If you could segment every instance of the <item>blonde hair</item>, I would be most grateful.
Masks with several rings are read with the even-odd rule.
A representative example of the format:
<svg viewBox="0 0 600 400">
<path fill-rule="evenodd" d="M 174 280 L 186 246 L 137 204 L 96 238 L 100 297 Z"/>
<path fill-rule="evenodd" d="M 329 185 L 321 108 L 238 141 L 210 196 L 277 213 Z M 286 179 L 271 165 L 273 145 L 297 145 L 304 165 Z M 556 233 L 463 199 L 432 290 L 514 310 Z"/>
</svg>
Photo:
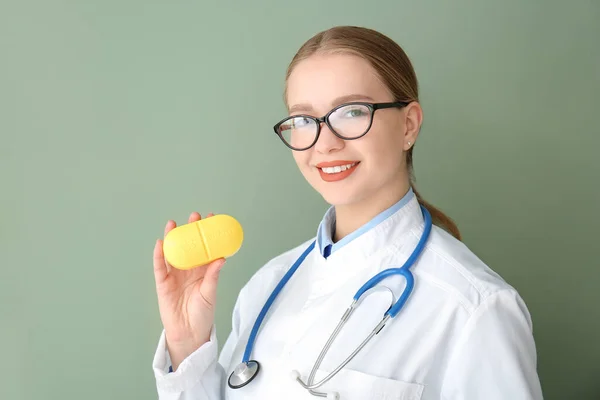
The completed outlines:
<svg viewBox="0 0 600 400">
<path fill-rule="evenodd" d="M 295 66 L 301 61 L 316 53 L 342 53 L 355 55 L 367 60 L 377 73 L 394 97 L 394 101 L 410 102 L 419 101 L 418 92 L 418 81 L 413 67 L 408 57 L 402 48 L 393 40 L 381 33 L 368 28 L 352 26 L 337 26 L 321 32 L 312 37 L 302 45 L 290 63 L 285 77 L 286 85 L 284 96 L 287 100 L 287 82 Z M 421 197 L 415 187 L 415 182 L 413 166 L 413 145 L 407 153 L 407 167 L 410 178 L 410 183 L 418 200 L 431 214 L 433 223 L 441 227 L 461 241 L 461 235 L 459 229 L 452 219 Z"/>
</svg>

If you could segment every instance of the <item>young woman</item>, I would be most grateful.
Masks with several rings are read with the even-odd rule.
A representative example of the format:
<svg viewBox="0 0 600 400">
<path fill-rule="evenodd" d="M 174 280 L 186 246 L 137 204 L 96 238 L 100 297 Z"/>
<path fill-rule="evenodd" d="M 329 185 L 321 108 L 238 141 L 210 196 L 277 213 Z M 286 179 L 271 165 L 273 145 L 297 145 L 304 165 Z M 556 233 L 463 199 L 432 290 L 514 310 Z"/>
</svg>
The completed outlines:
<svg viewBox="0 0 600 400">
<path fill-rule="evenodd" d="M 415 73 L 406 54 L 397 44 L 377 31 L 355 27 L 336 27 L 316 35 L 302 46 L 287 69 L 285 98 L 290 115 L 274 126 L 309 184 L 331 205 L 311 240 L 272 259 L 254 275 L 241 291 L 234 308 L 232 331 L 218 357 L 214 318 L 217 281 L 224 259 L 186 271 L 172 269 L 163 258 L 161 239 L 154 249 L 154 269 L 160 313 L 164 328 L 152 363 L 160 400 L 223 399 L 312 399 L 318 397 L 349 399 L 436 399 L 493 400 L 542 399 L 536 367 L 536 351 L 529 312 L 517 291 L 490 269 L 461 242 L 458 229 L 448 217 L 421 198 L 412 183 L 412 155 L 423 118 Z M 393 271 L 364 294 L 341 329 L 335 330 L 359 289 L 380 271 Z M 188 222 L 199 220 L 201 215 L 193 212 Z M 168 221 L 165 232 L 175 228 L 175 222 Z M 336 330 L 335 341 L 328 340 Z"/>
</svg>

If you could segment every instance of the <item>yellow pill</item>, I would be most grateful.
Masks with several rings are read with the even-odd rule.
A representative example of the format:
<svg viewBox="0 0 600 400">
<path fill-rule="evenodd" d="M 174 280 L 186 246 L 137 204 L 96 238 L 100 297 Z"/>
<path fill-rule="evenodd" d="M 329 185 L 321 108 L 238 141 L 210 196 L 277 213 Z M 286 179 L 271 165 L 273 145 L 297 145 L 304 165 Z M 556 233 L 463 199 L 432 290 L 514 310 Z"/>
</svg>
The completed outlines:
<svg viewBox="0 0 600 400">
<path fill-rule="evenodd" d="M 220 214 L 177 227 L 168 232 L 164 239 L 163 246 L 164 255 L 168 263 L 178 269 L 185 270 L 207 264 L 217 259 L 230 257 L 240 249 L 243 241 L 243 231 L 239 221 L 228 215 Z"/>
</svg>

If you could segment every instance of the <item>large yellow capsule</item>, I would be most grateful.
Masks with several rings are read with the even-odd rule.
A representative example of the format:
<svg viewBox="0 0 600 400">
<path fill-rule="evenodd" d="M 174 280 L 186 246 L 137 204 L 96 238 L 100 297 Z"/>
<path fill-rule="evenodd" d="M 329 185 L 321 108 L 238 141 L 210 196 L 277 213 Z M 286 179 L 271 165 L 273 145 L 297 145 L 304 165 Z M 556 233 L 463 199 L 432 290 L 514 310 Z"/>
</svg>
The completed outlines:
<svg viewBox="0 0 600 400">
<path fill-rule="evenodd" d="M 225 214 L 220 214 L 177 227 L 168 232 L 164 239 L 163 246 L 164 255 L 168 263 L 178 269 L 185 270 L 207 264 L 217 259 L 230 257 L 240 249 L 243 241 L 243 231 L 239 222 L 234 218 Z"/>
</svg>

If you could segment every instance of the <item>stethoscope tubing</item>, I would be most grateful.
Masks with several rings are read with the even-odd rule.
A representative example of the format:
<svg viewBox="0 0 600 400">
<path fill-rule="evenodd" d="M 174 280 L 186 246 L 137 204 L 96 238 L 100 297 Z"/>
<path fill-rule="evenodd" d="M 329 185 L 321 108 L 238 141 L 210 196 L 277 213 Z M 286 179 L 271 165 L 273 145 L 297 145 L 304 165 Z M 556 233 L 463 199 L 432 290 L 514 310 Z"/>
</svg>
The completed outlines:
<svg viewBox="0 0 600 400">
<path fill-rule="evenodd" d="M 271 306 L 282 289 L 296 271 L 308 254 L 312 251 L 315 246 L 315 241 L 313 241 L 287 272 L 273 291 L 264 305 L 256 320 L 248 340 L 243 357 L 242 362 L 246 363 L 249 361 L 252 349 L 259 329 L 262 324 L 262 322 Z"/>
<path fill-rule="evenodd" d="M 325 398 L 327 394 L 313 391 L 328 381 L 353 359 L 372 338 L 380 332 L 388 321 L 396 316 L 403 307 L 413 290 L 414 286 L 414 278 L 410 269 L 422 253 L 430 234 L 432 227 L 431 215 L 425 207 L 421 205 L 425 223 L 425 228 L 417 245 L 402 267 L 398 268 L 390 268 L 380 272 L 363 284 L 356 293 L 350 306 L 344 313 L 338 324 L 326 343 L 312 369 L 307 383 L 305 383 L 296 375 L 296 380 L 305 388 L 309 390 L 311 394 Z M 386 288 L 392 295 L 392 303 L 379 323 L 367 337 L 344 361 L 329 374 L 319 382 L 313 383 L 316 372 L 333 342 L 360 302 L 361 298 L 366 292 L 375 288 L 378 283 L 392 275 L 402 275 L 405 279 L 406 285 L 399 299 L 393 304 L 393 293 L 390 289 Z M 283 288 L 315 246 L 317 241 L 313 241 L 304 251 L 276 286 L 265 303 L 256 319 L 248 339 L 242 360 L 242 364 L 248 364 L 257 334 L 268 311 Z M 230 386 L 234 388 L 241 387 L 248 383 L 234 387 L 230 381 Z"/>
</svg>

